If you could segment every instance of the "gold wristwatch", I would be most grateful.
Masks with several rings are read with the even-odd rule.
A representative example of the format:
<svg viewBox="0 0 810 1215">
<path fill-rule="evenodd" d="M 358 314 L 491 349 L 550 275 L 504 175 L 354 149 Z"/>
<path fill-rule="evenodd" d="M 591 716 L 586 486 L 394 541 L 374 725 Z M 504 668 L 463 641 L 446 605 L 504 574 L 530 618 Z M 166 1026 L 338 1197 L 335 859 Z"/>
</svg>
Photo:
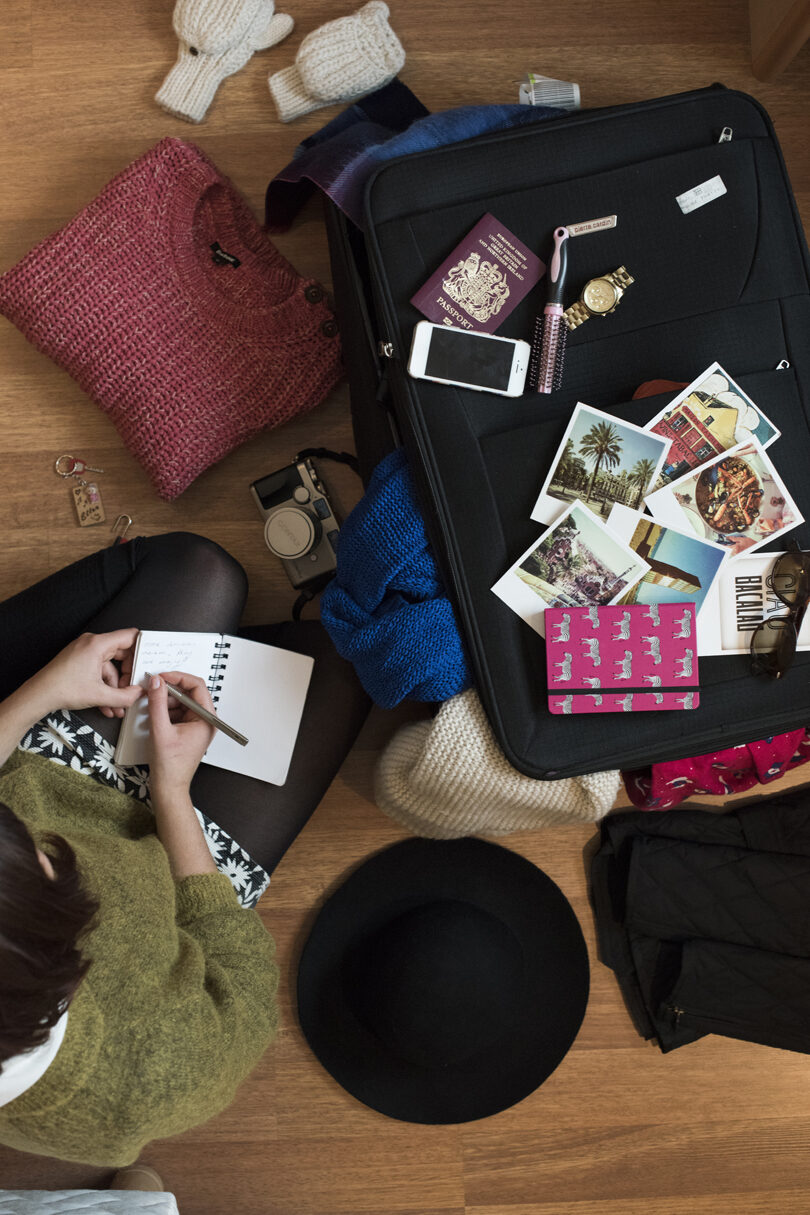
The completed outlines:
<svg viewBox="0 0 810 1215">
<path fill-rule="evenodd" d="M 609 274 L 591 279 L 584 287 L 580 299 L 564 312 L 565 321 L 569 330 L 573 330 L 594 315 L 604 316 L 614 312 L 626 289 L 635 280 L 622 265 L 615 271 Z"/>
</svg>

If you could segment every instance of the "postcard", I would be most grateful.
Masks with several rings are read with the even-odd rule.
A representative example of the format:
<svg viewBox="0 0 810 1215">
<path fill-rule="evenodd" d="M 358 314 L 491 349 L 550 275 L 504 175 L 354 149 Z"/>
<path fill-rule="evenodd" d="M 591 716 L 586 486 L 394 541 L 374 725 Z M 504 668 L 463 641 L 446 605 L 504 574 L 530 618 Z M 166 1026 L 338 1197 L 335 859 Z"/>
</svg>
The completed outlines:
<svg viewBox="0 0 810 1215">
<path fill-rule="evenodd" d="M 780 432 L 716 361 L 681 392 L 646 425 L 644 429 L 670 439 L 671 445 L 657 488 L 674 480 L 742 442 L 755 438 L 765 449 L 780 436 Z"/>
<path fill-rule="evenodd" d="M 777 473 L 767 454 L 756 440 L 740 444 L 647 497 L 646 505 L 656 521 L 676 527 L 688 525 L 699 537 L 725 546 L 732 556 L 759 548 L 773 540 L 782 532 L 800 525 L 804 519 Z"/>
<path fill-rule="evenodd" d="M 536 632 L 544 636 L 543 615 L 547 607 L 565 607 L 613 604 L 647 572 L 649 566 L 581 503 L 575 501 L 553 526 L 515 562 L 491 589 Z"/>
<path fill-rule="evenodd" d="M 492 215 L 487 212 L 409 302 L 433 322 L 470 331 L 493 333 L 508 315 L 545 274 L 545 264 L 521 241 Z"/>
<path fill-rule="evenodd" d="M 638 509 L 644 496 L 655 484 L 667 457 L 669 440 L 578 401 L 545 483 L 531 512 L 531 518 L 543 523 L 554 523 L 572 501 L 580 501 L 602 519 L 606 519 L 615 502 Z"/>
<path fill-rule="evenodd" d="M 653 604 L 688 603 L 694 605 L 695 613 L 700 613 L 722 566 L 728 557 L 728 550 L 717 544 L 699 539 L 695 534 L 657 523 L 647 515 L 615 505 L 608 520 L 608 526 L 650 565 L 648 573 L 620 600 L 621 604 Z"/>
<path fill-rule="evenodd" d="M 762 621 L 773 616 L 786 615 L 787 607 L 775 593 L 771 581 L 771 573 L 779 552 L 744 554 L 730 559 L 722 568 L 705 601 L 705 609 L 698 622 L 699 654 L 704 655 L 721 655 L 750 652 L 751 635 Z M 798 639 L 797 650 L 810 650 L 810 612 L 803 620 Z"/>
</svg>

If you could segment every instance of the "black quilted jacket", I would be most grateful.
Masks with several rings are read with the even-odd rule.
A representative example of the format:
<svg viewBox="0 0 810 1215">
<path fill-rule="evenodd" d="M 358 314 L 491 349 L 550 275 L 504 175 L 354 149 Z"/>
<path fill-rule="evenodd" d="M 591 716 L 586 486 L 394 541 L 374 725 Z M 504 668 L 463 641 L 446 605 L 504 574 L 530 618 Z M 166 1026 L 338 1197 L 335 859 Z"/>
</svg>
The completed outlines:
<svg viewBox="0 0 810 1215">
<path fill-rule="evenodd" d="M 591 864 L 591 898 L 596 918 L 600 958 L 615 971 L 639 1034 L 656 1040 L 665 1052 L 712 1033 L 810 1053 L 810 791 L 801 790 L 784 798 L 760 800 L 723 815 L 697 809 L 679 809 L 662 813 L 633 811 L 608 817 L 601 825 L 601 844 Z"/>
</svg>

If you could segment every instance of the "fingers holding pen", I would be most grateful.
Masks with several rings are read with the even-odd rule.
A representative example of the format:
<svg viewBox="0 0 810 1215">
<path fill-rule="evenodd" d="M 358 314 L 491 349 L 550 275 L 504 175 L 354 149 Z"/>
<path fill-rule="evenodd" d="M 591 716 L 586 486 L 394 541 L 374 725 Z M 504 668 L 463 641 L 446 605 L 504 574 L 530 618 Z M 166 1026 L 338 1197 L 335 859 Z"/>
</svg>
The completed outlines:
<svg viewBox="0 0 810 1215">
<path fill-rule="evenodd" d="M 170 714 L 169 695 L 165 680 L 156 675 L 151 675 L 147 681 L 147 692 L 152 734 L 155 741 L 159 742 L 168 738 L 173 722 Z"/>
<path fill-rule="evenodd" d="M 172 671 L 148 676 L 147 685 L 151 731 L 151 762 L 154 780 L 185 784 L 189 782 L 213 735 L 213 727 L 173 698 L 168 685 L 173 685 L 203 707 L 213 711 L 213 703 L 203 680 L 182 672 Z"/>
<path fill-rule="evenodd" d="M 215 699 L 212 695 L 221 685 L 215 684 L 211 691 L 203 679 L 180 672 L 168 672 L 159 677 L 153 677 L 151 673 L 147 673 L 150 679 L 155 678 L 162 680 L 168 693 L 170 719 L 175 724 L 182 725 L 186 730 L 190 729 L 196 717 L 204 721 L 212 731 L 216 728 L 241 746 L 247 746 L 250 740 L 239 730 L 221 720 L 215 707 Z M 175 709 L 171 707 L 173 702 L 180 702 Z"/>
<path fill-rule="evenodd" d="M 185 672 L 175 671 L 161 672 L 158 677 L 167 688 L 169 707 L 170 711 L 177 709 L 183 709 L 183 713 L 189 713 L 189 719 L 193 718 L 192 711 L 180 705 L 176 699 L 172 697 L 170 687 L 175 687 L 204 708 L 215 713 L 215 707 L 208 687 L 204 679 Z"/>
</svg>

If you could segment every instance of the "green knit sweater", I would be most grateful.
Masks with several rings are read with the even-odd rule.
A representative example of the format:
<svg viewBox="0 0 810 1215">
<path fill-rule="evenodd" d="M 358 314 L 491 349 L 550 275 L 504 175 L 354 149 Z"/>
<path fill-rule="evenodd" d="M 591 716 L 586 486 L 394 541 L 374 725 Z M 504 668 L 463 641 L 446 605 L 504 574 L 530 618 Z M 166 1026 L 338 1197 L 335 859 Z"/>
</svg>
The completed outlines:
<svg viewBox="0 0 810 1215">
<path fill-rule="evenodd" d="M 147 1141 L 179 1133 L 212 1117 L 231 1101 L 236 1089 L 256 1063 L 276 1031 L 278 970 L 273 961 L 274 946 L 257 913 L 242 908 L 226 876 L 206 873 L 174 881 L 150 812 L 135 800 L 41 756 L 16 751 L 0 771 L 0 798 L 26 823 L 37 843 L 46 832 L 60 833 L 74 847 L 85 883 L 101 905 L 96 926 L 85 939 L 84 950 L 93 963 L 70 1005 L 65 1041 L 47 1071 L 28 1091 L 0 1109 L 0 1143 L 23 1150 L 99 1166 L 121 1167 L 134 1161 Z"/>
</svg>

